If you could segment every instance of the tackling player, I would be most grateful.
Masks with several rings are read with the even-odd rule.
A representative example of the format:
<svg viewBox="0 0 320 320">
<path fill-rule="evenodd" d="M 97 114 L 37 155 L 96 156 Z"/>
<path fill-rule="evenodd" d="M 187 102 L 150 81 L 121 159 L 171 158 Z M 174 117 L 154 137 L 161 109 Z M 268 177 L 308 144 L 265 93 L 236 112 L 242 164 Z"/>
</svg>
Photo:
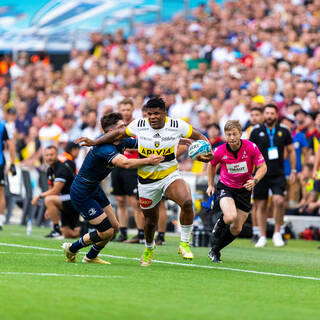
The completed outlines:
<svg viewBox="0 0 320 320">
<path fill-rule="evenodd" d="M 116 130 L 94 141 L 83 137 L 77 140 L 77 142 L 83 142 L 88 146 L 99 144 L 109 143 L 127 137 L 136 136 L 139 144 L 138 147 L 139 157 L 143 159 L 152 154 L 164 155 L 164 160 L 159 164 L 154 166 L 146 165 L 138 169 L 138 188 L 140 204 L 145 217 L 145 228 L 146 248 L 140 260 L 141 266 L 150 266 L 155 246 L 154 235 L 159 216 L 159 205 L 163 194 L 169 199 L 177 203 L 181 209 L 180 217 L 181 231 L 181 239 L 178 252 L 181 253 L 184 259 L 193 259 L 194 255 L 191 251 L 189 243 L 193 220 L 193 209 L 192 200 L 189 188 L 187 184 L 181 177 L 178 170 L 178 163 L 176 159 L 177 148 L 180 138 L 188 138 L 196 140 L 202 140 L 209 141 L 204 136 L 183 120 L 174 119 L 166 116 L 166 109 L 164 101 L 160 98 L 154 98 L 149 100 L 145 106 L 147 113 L 147 119 L 143 118 L 139 118 L 130 123 L 125 129 Z M 212 152 L 203 156 L 199 156 L 197 160 L 208 162 L 212 159 Z"/>
<path fill-rule="evenodd" d="M 264 158 L 256 145 L 250 141 L 240 139 L 242 132 L 241 126 L 239 120 L 229 120 L 224 127 L 226 142 L 214 150 L 214 156 L 208 166 L 208 184 L 207 193 L 210 197 L 215 192 L 214 183 L 214 179 L 216 171 L 216 166 L 220 163 L 221 167 L 220 179 L 217 185 L 216 195 L 223 215 L 216 223 L 213 230 L 213 243 L 212 248 L 209 253 L 209 258 L 214 262 L 220 263 L 220 251 L 234 240 L 241 231 L 242 227 L 248 216 L 251 206 L 250 202 L 251 198 L 251 193 L 255 185 L 263 178 L 267 171 L 267 167 Z M 257 168 L 255 175 L 252 177 L 254 166 Z"/>
<path fill-rule="evenodd" d="M 100 186 L 100 182 L 109 174 L 116 165 L 127 169 L 136 168 L 144 165 L 157 165 L 165 158 L 160 155 L 151 155 L 142 159 L 129 159 L 122 155 L 125 148 L 133 149 L 137 147 L 137 140 L 132 138 L 121 140 L 115 140 L 113 144 L 100 145 L 90 149 L 77 176 L 72 184 L 70 193 L 72 204 L 83 217 L 83 218 L 96 227 L 96 231 L 91 232 L 86 234 L 77 241 L 73 243 L 64 243 L 63 248 L 66 254 L 67 262 L 75 262 L 77 251 L 92 244 L 93 245 L 82 261 L 87 262 L 105 264 L 109 263 L 96 257 L 99 253 L 113 236 L 115 231 L 119 230 L 119 224 L 115 217 L 114 212 L 105 194 Z M 125 127 L 121 113 L 111 113 L 101 118 L 101 126 L 105 133 Z"/>
</svg>

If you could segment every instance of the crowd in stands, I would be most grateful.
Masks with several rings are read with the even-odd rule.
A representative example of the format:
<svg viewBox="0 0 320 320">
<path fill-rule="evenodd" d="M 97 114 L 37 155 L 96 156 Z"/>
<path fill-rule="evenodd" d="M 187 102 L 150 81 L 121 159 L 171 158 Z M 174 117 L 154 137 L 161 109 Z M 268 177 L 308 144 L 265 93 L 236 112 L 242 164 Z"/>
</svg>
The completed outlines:
<svg viewBox="0 0 320 320">
<path fill-rule="evenodd" d="M 52 143 L 62 152 L 68 141 L 72 141 L 80 136 L 95 138 L 101 134 L 98 120 L 105 113 L 117 110 L 119 102 L 126 98 L 132 98 L 135 108 L 134 117 L 142 116 L 142 106 L 150 97 L 161 96 L 165 100 L 169 116 L 184 119 L 210 138 L 213 146 L 222 141 L 224 124 L 231 119 L 239 119 L 244 131 L 249 128 L 252 108 L 261 110 L 268 102 L 278 106 L 280 118 L 290 129 L 293 136 L 297 155 L 300 159 L 297 163 L 298 178 L 297 185 L 287 193 L 291 196 L 289 203 L 290 207 L 299 206 L 299 213 L 318 214 L 318 193 L 310 195 L 313 190 L 314 178 L 313 170 L 314 156 L 319 146 L 320 122 L 320 0 L 240 0 L 227 2 L 221 7 L 213 0 L 193 10 L 193 20 L 186 20 L 178 14 L 171 22 L 148 26 L 138 26 L 134 36 L 125 37 L 122 30 L 106 35 L 97 32 L 91 35 L 92 47 L 90 51 L 80 51 L 74 48 L 70 53 L 70 61 L 60 70 L 54 70 L 48 57 L 20 53 L 15 62 L 11 55 L 4 55 L 0 63 L 0 117 L 5 120 L 9 135 L 14 138 L 19 162 L 24 166 L 37 167 L 41 165 L 42 150 Z M 201 174 L 202 168 L 183 157 L 180 168 Z M 76 162 L 79 169 L 86 151 L 82 151 Z M 307 207 L 312 202 L 315 206 Z"/>
</svg>

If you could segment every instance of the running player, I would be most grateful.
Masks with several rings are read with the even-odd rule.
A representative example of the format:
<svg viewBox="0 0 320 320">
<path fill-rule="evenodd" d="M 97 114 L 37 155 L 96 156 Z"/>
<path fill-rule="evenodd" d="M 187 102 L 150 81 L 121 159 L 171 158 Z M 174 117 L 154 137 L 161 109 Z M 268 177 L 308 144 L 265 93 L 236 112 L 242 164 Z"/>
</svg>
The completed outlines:
<svg viewBox="0 0 320 320">
<path fill-rule="evenodd" d="M 96 227 L 96 231 L 91 232 L 86 234 L 77 241 L 73 243 L 64 243 L 63 246 L 66 256 L 68 262 L 75 262 L 77 251 L 92 244 L 94 244 L 82 261 L 86 262 L 104 264 L 109 264 L 109 263 L 96 257 L 99 253 L 113 236 L 115 231 L 119 230 L 119 224 L 115 217 L 113 210 L 108 199 L 100 186 L 100 182 L 109 175 L 114 166 L 119 166 L 129 169 L 147 165 L 158 165 L 165 157 L 158 155 L 151 155 L 142 159 L 129 159 L 122 155 L 125 148 L 129 148 L 133 149 L 137 147 L 137 140 L 132 138 L 121 140 L 115 140 L 113 144 L 102 145 L 91 148 L 86 157 L 82 166 L 71 187 L 71 200 L 73 205 L 83 217 L 88 222 Z M 121 113 L 111 113 L 101 118 L 101 126 L 105 133 L 125 127 Z"/>
<path fill-rule="evenodd" d="M 159 207 L 161 199 L 163 195 L 177 203 L 181 208 L 180 218 L 181 230 L 181 239 L 178 252 L 181 253 L 184 259 L 193 259 L 194 255 L 191 251 L 189 243 L 193 220 L 193 209 L 192 200 L 189 188 L 185 181 L 181 177 L 178 170 L 178 163 L 176 159 L 177 148 L 179 140 L 183 137 L 198 140 L 202 140 L 209 141 L 204 136 L 183 120 L 173 119 L 166 116 L 166 109 L 164 101 L 160 98 L 151 98 L 145 106 L 147 111 L 147 119 L 139 118 L 130 123 L 125 129 L 116 130 L 94 141 L 84 137 L 80 138 L 76 142 L 82 142 L 88 146 L 99 144 L 109 143 L 127 137 L 136 136 L 139 143 L 138 150 L 140 158 L 145 158 L 152 154 L 157 154 L 164 155 L 164 161 L 155 166 L 146 165 L 138 169 L 138 188 L 140 204 L 145 217 L 145 228 L 146 248 L 140 262 L 142 266 L 148 266 L 151 264 L 155 246 L 154 235 L 159 215 Z M 199 156 L 197 160 L 208 162 L 212 159 L 212 152 L 204 156 Z"/>
<path fill-rule="evenodd" d="M 208 186 L 207 193 L 210 197 L 215 192 L 214 183 L 214 179 L 216 171 L 216 167 L 220 162 L 221 166 L 220 180 L 217 185 L 217 189 L 216 194 L 223 216 L 219 218 L 213 229 L 213 243 L 212 248 L 209 253 L 209 258 L 214 262 L 220 263 L 220 251 L 234 240 L 241 231 L 242 227 L 248 216 L 251 206 L 250 202 L 252 189 L 263 177 L 266 173 L 267 169 L 264 158 L 256 145 L 250 141 L 240 139 L 242 132 L 241 126 L 239 120 L 229 120 L 224 127 L 226 142 L 214 150 L 214 156 L 208 166 Z M 257 168 L 255 175 L 252 177 L 254 166 Z"/>
</svg>

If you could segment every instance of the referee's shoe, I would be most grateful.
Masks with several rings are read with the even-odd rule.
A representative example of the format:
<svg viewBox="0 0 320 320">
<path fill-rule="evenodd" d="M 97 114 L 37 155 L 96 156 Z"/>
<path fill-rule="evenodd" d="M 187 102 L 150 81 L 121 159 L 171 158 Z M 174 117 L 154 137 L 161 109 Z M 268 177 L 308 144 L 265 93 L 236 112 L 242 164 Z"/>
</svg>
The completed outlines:
<svg viewBox="0 0 320 320">
<path fill-rule="evenodd" d="M 218 252 L 213 250 L 213 248 L 212 248 L 209 253 L 208 256 L 212 261 L 212 262 L 217 263 L 222 263 L 221 259 L 220 261 L 221 254 L 218 250 Z"/>
</svg>

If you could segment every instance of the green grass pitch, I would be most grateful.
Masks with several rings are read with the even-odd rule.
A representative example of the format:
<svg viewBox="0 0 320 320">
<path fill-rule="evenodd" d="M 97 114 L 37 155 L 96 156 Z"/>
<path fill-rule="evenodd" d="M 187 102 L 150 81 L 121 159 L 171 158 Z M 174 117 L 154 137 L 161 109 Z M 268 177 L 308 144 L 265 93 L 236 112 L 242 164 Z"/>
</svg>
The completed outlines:
<svg viewBox="0 0 320 320">
<path fill-rule="evenodd" d="M 254 249 L 249 240 L 237 240 L 229 247 L 223 250 L 223 263 L 216 265 L 208 260 L 208 248 L 192 248 L 196 258 L 191 262 L 185 261 L 177 254 L 178 238 L 167 236 L 165 246 L 157 247 L 151 267 L 141 268 L 138 260 L 145 246 L 116 243 L 110 243 L 101 253 L 113 257 L 101 257 L 113 263 L 109 265 L 89 265 L 81 263 L 82 253 L 78 257 L 78 264 L 66 264 L 61 248 L 62 240 L 50 240 L 42 237 L 49 230 L 41 228 L 34 228 L 32 236 L 26 236 L 25 227 L 17 226 L 6 226 L 0 233 L 0 320 L 15 319 L 31 320 L 44 319 L 146 319 L 150 320 L 179 319 L 253 319 L 257 320 L 264 319 L 320 319 L 320 250 L 316 249 L 319 243 L 293 240 L 284 248 L 274 248 L 270 241 L 266 248 Z"/>
</svg>

